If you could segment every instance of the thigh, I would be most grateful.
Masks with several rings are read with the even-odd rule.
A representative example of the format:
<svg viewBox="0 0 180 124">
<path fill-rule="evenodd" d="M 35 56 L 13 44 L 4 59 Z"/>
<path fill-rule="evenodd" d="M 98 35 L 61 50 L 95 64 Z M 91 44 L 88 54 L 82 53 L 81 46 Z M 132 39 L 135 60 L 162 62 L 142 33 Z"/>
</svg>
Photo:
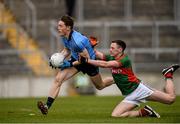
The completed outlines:
<svg viewBox="0 0 180 124">
<path fill-rule="evenodd" d="M 112 114 L 120 116 L 121 115 L 126 112 L 130 111 L 137 107 L 137 105 L 135 104 L 124 102 L 123 101 L 119 103 L 114 109 L 112 113 Z"/>
<path fill-rule="evenodd" d="M 140 83 L 138 87 L 131 93 L 125 97 L 123 101 L 127 102 L 128 103 L 136 104 L 136 105 L 140 106 L 140 103 L 145 103 L 147 98 L 155 91 L 152 90 L 147 86 L 141 83 Z"/>
<path fill-rule="evenodd" d="M 78 73 L 78 70 L 76 68 L 72 67 L 70 68 L 69 68 L 62 70 L 59 71 L 56 76 L 56 80 L 59 82 L 63 82 L 69 79 L 74 76 L 74 75 Z"/>
<path fill-rule="evenodd" d="M 165 104 L 168 103 L 171 98 L 172 97 L 168 94 L 158 90 L 155 90 L 147 99 L 147 100 L 154 101 L 158 102 L 165 103 Z"/>
</svg>

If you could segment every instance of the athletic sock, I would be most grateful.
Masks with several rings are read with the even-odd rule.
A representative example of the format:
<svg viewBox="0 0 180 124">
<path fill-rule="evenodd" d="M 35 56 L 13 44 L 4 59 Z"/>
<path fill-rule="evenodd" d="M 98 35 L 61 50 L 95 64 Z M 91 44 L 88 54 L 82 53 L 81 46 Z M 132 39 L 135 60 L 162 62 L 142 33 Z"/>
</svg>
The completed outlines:
<svg viewBox="0 0 180 124">
<path fill-rule="evenodd" d="M 51 97 L 48 97 L 46 104 L 48 108 L 49 109 L 54 101 L 55 99 Z"/>
<path fill-rule="evenodd" d="M 172 79 L 173 78 L 173 74 L 170 72 L 164 75 L 166 79 L 171 78 Z"/>
<path fill-rule="evenodd" d="M 147 111 L 143 108 L 139 110 L 139 113 L 140 117 L 144 117 L 149 115 L 149 112 Z"/>
</svg>

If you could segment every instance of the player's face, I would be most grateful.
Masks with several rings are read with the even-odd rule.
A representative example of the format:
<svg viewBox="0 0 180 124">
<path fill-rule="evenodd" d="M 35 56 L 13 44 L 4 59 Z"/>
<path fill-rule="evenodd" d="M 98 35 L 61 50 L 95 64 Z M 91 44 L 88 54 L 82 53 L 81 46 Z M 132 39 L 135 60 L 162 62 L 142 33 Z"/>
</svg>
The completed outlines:
<svg viewBox="0 0 180 124">
<path fill-rule="evenodd" d="M 120 47 L 115 43 L 111 43 L 110 50 L 110 55 L 115 57 L 121 53 L 122 52 L 122 48 Z"/>
<path fill-rule="evenodd" d="M 58 31 L 60 36 L 67 36 L 70 28 L 69 27 L 68 25 L 67 27 L 63 21 L 59 21 L 58 24 Z"/>
</svg>

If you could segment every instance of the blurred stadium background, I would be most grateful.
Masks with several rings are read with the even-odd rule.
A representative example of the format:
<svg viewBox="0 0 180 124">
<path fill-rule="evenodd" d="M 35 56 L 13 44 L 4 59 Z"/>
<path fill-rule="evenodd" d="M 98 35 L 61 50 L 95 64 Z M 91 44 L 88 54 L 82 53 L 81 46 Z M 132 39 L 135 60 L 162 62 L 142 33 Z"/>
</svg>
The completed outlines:
<svg viewBox="0 0 180 124">
<path fill-rule="evenodd" d="M 129 54 L 134 63 L 133 67 L 138 76 L 150 85 L 156 88 L 161 89 L 164 85 L 164 80 L 161 74 L 161 69 L 174 63 L 180 63 L 180 0 L 76 0 L 73 13 L 75 20 L 75 28 L 88 36 L 92 35 L 98 37 L 100 43 L 96 48 L 107 54 L 111 39 L 112 40 L 119 39 L 126 41 L 128 48 L 126 52 Z M 48 66 L 48 59 L 51 54 L 62 49 L 62 45 L 59 41 L 60 39 L 57 33 L 57 20 L 63 15 L 67 13 L 65 0 L 0 0 L 0 97 L 32 97 L 47 96 L 51 82 L 52 82 L 56 72 Z M 94 88 L 89 81 L 88 77 L 80 74 L 63 84 L 60 95 L 65 96 L 70 96 L 82 94 L 111 95 L 119 95 L 120 91 L 114 85 L 99 91 Z M 175 83 L 177 94 L 180 94 L 180 70 L 175 75 Z M 108 69 L 100 69 L 103 77 L 111 75 Z"/>
</svg>

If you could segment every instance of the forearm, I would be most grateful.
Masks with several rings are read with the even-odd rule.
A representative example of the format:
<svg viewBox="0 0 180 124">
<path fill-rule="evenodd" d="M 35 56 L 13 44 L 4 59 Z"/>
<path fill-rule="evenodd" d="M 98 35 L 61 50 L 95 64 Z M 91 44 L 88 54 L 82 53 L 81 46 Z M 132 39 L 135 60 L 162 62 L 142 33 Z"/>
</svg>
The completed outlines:
<svg viewBox="0 0 180 124">
<path fill-rule="evenodd" d="M 80 63 L 88 63 L 92 65 L 104 68 L 112 68 L 116 67 L 116 68 L 121 66 L 121 63 L 117 61 L 114 60 L 112 61 L 96 60 L 89 59 L 82 57 L 80 59 Z"/>
<path fill-rule="evenodd" d="M 96 60 L 86 59 L 87 61 L 86 62 L 92 65 L 98 66 L 104 68 L 106 68 L 107 64 L 107 62 L 99 60 Z M 75 61 L 71 64 L 74 66 L 81 64 L 82 64 L 82 63 L 78 61 Z"/>
<path fill-rule="evenodd" d="M 102 60 L 104 59 L 104 54 L 100 52 L 97 50 L 95 50 L 96 58 Z"/>
<path fill-rule="evenodd" d="M 68 49 L 64 48 L 61 52 L 65 57 L 65 58 L 70 55 L 70 51 Z"/>
<path fill-rule="evenodd" d="M 87 63 L 88 62 L 90 64 L 100 67 L 104 68 L 108 68 L 108 62 L 99 60 L 94 60 L 88 59 Z"/>
</svg>

